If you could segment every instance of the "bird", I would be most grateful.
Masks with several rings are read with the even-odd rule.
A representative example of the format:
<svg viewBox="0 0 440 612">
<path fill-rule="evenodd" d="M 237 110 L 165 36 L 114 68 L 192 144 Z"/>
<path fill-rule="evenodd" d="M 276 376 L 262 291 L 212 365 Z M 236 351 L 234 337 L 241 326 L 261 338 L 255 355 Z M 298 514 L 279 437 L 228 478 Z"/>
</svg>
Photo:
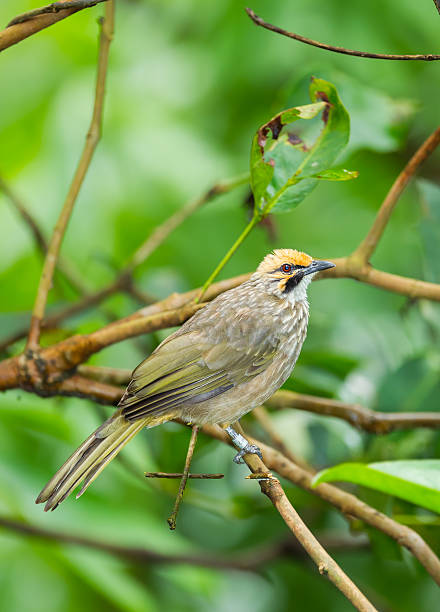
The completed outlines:
<svg viewBox="0 0 440 612">
<path fill-rule="evenodd" d="M 176 418 L 193 425 L 218 424 L 225 429 L 237 450 L 234 461 L 240 463 L 246 453 L 262 455 L 258 447 L 250 443 L 232 427 L 242 416 L 263 403 L 285 382 L 292 372 L 306 337 L 309 315 L 307 289 L 316 272 L 335 267 L 333 262 L 314 259 L 305 253 L 292 249 L 276 249 L 265 256 L 254 274 L 242 284 L 221 294 L 199 310 L 176 331 L 170 335 L 143 361 L 136 367 L 115 413 L 90 435 L 55 474 L 38 495 L 35 503 L 45 503 L 44 511 L 53 510 L 82 482 L 79 498 L 106 466 L 140 430 L 156 426 Z"/>
</svg>

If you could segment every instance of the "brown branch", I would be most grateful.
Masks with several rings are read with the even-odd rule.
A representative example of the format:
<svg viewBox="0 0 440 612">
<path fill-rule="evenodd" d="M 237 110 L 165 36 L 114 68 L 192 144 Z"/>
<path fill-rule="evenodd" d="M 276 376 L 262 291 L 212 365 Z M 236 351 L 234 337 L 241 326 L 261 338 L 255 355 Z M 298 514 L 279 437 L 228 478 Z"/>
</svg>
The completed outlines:
<svg viewBox="0 0 440 612">
<path fill-rule="evenodd" d="M 384 533 L 395 540 L 398 544 L 407 548 L 419 561 L 439 585 L 440 583 L 440 561 L 422 538 L 410 528 L 400 524 L 360 500 L 355 496 L 327 483 L 321 484 L 314 488 L 312 484 L 314 473 L 295 464 L 278 451 L 258 440 L 253 440 L 262 450 L 265 462 L 269 468 L 296 485 L 330 503 L 348 517 L 355 517 Z M 90 386 L 91 380 L 77 376 L 66 380 L 60 383 L 59 394 L 75 395 L 103 403 L 116 405 L 122 396 L 123 389 L 101 383 Z M 202 427 L 204 433 L 230 445 L 230 439 L 221 428 L 214 426 L 206 426 Z"/>
<path fill-rule="evenodd" d="M 297 409 L 325 416 L 329 416 L 342 419 L 359 429 L 376 434 L 386 434 L 393 431 L 417 428 L 428 428 L 435 429 L 440 428 L 440 412 L 405 412 L 383 413 L 375 411 L 357 404 L 351 404 L 331 399 L 313 396 L 279 389 L 266 403 L 268 407 L 279 410 L 288 409 Z M 95 400 L 104 403 L 116 404 L 122 395 L 123 389 L 112 385 L 127 385 L 131 377 L 130 371 L 110 368 L 91 366 L 79 366 L 78 371 L 82 376 L 72 377 L 62 381 L 61 388 L 54 389 L 51 395 L 65 394 L 75 391 L 78 396 L 90 398 L 93 391 Z M 298 460 L 286 446 L 274 428 L 265 410 L 258 406 L 252 413 L 263 428 L 270 436 L 273 446 L 294 463 L 310 471 L 310 467 L 302 460 Z M 89 394 L 87 385 L 92 382 Z M 84 387 L 78 384 L 78 380 L 84 383 Z M 100 381 L 100 385 L 92 384 Z"/>
<path fill-rule="evenodd" d="M 352 278 L 374 286 L 412 298 L 422 298 L 440 301 L 440 284 L 433 283 L 391 274 L 372 268 L 367 259 L 374 249 L 384 230 L 399 196 L 422 161 L 435 149 L 440 139 L 440 127 L 425 141 L 396 180 L 385 200 L 367 237 L 351 256 L 334 260 L 337 267 L 329 272 L 322 273 L 318 278 Z M 131 272 L 129 267 L 119 275 L 114 283 L 94 294 L 86 296 L 82 301 L 54 314 L 40 324 L 47 327 L 55 326 L 64 319 L 100 301 L 123 286 Z M 157 304 L 154 308 L 143 309 L 125 319 L 126 321 L 171 308 L 178 308 L 199 295 L 199 289 L 185 294 L 175 294 Z M 169 219 L 165 224 L 165 230 L 160 228 L 139 248 L 132 261 L 137 266 L 140 262 L 140 252 L 145 257 L 164 236 L 170 228 L 175 227 L 175 220 L 168 226 Z M 205 194 L 205 199 L 211 197 L 213 193 L 222 192 L 245 180 L 242 178 L 235 181 L 220 183 Z M 6 339 L 0 346 L 1 350 L 21 338 L 24 329 Z M 224 284 L 224 290 L 234 286 L 234 278 Z M 250 275 L 242 275 L 242 281 L 246 280 Z M 191 209 L 196 205 L 192 202 Z"/>
<path fill-rule="evenodd" d="M 23 16 L 20 16 L 12 20 L 6 28 L 0 32 L 0 51 L 1 51 L 46 28 L 83 9 L 88 7 L 87 3 L 82 3 L 86 5 L 73 8 L 64 8 L 48 14 L 41 14 L 42 9 L 35 9 L 41 13 L 30 19 L 25 20 L 22 22 L 13 24 L 13 22 Z M 71 4 L 71 0 L 61 0 L 57 5 L 65 4 L 67 5 Z"/>
<path fill-rule="evenodd" d="M 45 317 L 41 322 L 40 327 L 40 331 L 45 330 L 56 329 L 60 323 L 67 319 L 76 315 L 85 310 L 101 304 L 104 300 L 123 288 L 121 283 L 112 283 L 101 290 L 91 293 L 87 293 L 78 301 L 68 306 Z M 27 336 L 29 332 L 29 327 L 24 327 L 4 339 L 0 344 L 0 352 L 5 350 L 9 346 Z"/>
<path fill-rule="evenodd" d="M 314 473 L 297 466 L 278 451 L 260 441 L 247 436 L 250 441 L 258 446 L 262 451 L 265 464 L 279 475 L 312 494 L 330 503 L 348 517 L 355 517 L 386 534 L 393 539 L 400 545 L 408 549 L 419 561 L 440 586 L 440 561 L 422 537 L 410 528 L 397 522 L 363 502 L 353 495 L 344 491 L 333 485 L 324 483 L 314 487 L 313 483 Z M 203 432 L 212 437 L 231 445 L 230 439 L 220 427 L 206 425 L 202 428 Z"/>
<path fill-rule="evenodd" d="M 212 187 L 203 195 L 195 200 L 190 202 L 176 212 L 155 229 L 151 235 L 146 240 L 135 252 L 130 259 L 121 273 L 130 273 L 141 264 L 168 238 L 170 234 L 186 220 L 206 204 L 221 195 L 227 193 L 239 186 L 249 182 L 249 172 L 240 176 L 230 179 L 220 181 Z"/>
<path fill-rule="evenodd" d="M 336 400 L 303 394 L 285 390 L 279 390 L 266 402 L 267 406 L 273 409 L 297 409 L 322 415 L 343 419 L 355 427 L 376 434 L 385 434 L 398 430 L 403 430 L 421 427 L 426 428 L 440 428 L 440 413 L 434 412 L 404 412 L 384 413 L 375 411 L 357 404 L 350 404 Z M 80 365 L 77 369 L 79 375 L 63 378 L 61 382 L 49 385 L 44 394 L 49 395 L 76 395 L 80 397 L 92 398 L 101 403 L 117 404 L 124 389 L 113 385 L 127 385 L 131 377 L 131 370 L 84 365 Z M 267 417 L 267 413 L 254 409 L 253 414 L 268 433 L 274 445 L 286 456 L 295 463 L 299 463 L 298 459 L 289 451 Z M 42 352 L 43 359 L 53 359 L 52 346 Z M 309 469 L 303 461 L 301 466 Z M 25 378 L 23 373 L 20 378 Z"/>
<path fill-rule="evenodd" d="M 45 395 L 57 393 L 88 397 L 105 403 L 115 403 L 121 395 L 121 389 L 96 381 L 92 381 L 79 374 L 71 375 L 75 368 L 92 354 L 113 343 L 147 331 L 181 323 L 194 312 L 194 305 L 185 305 L 181 296 L 175 295 L 157 305 L 151 306 L 133 315 L 86 336 L 76 336 L 47 349 L 38 349 L 39 335 L 49 289 L 62 240 L 73 205 L 99 137 L 100 112 L 98 108 L 99 89 L 100 79 L 98 75 L 97 92 L 93 119 L 82 157 L 49 249 L 49 254 L 41 282 L 43 288 L 38 294 L 34 311 L 38 323 L 31 326 L 28 351 L 17 358 L 6 360 L 0 367 L 3 388 L 18 386 Z M 296 465 L 274 449 L 257 442 L 264 452 L 265 460 L 269 467 L 298 485 L 331 503 L 347 515 L 357 517 L 388 534 L 410 550 L 419 559 L 436 581 L 440 584 L 440 562 L 422 538 L 406 527 L 398 524 L 351 495 L 331 485 L 323 484 L 314 489 L 311 484 L 312 474 Z M 271 500 L 289 527 L 301 541 L 322 572 L 329 576 L 360 610 L 375 610 L 312 536 L 288 501 L 278 481 L 272 478 L 260 483 L 262 490 Z M 427 297 L 440 301 L 440 286 L 377 271 L 358 259 L 356 253 L 339 261 L 334 278 L 345 276 L 414 297 Z M 100 61 L 98 74 L 104 75 L 111 35 L 108 19 L 102 30 Z M 249 462 L 252 472 L 267 471 L 266 466 L 251 456 Z M 440 56 L 386 56 L 395 59 L 439 59 Z M 164 303 L 180 303 L 168 311 Z M 381 228 L 378 240 L 389 218 L 389 213 Z M 231 281 L 225 281 L 222 286 L 230 289 Z M 31 24 L 44 18 L 40 16 L 27 23 Z M 0 51 L 4 41 L 0 31 Z M 350 51 L 331 48 L 340 52 Z M 18 28 L 19 23 L 9 29 Z M 386 211 L 391 212 L 389 204 Z M 262 22 L 257 25 L 269 25 Z"/>
<path fill-rule="evenodd" d="M 307 527 L 288 499 L 278 479 L 270 477 L 259 481 L 261 490 L 270 500 L 290 530 L 317 566 L 320 574 L 328 578 L 345 596 L 354 606 L 358 610 L 364 612 L 378 612 L 375 608 L 327 552 Z M 267 467 L 257 455 L 244 455 L 244 460 L 253 474 L 268 473 Z"/>
<path fill-rule="evenodd" d="M 144 475 L 147 478 L 172 479 L 181 479 L 184 475 L 184 473 L 153 472 L 145 472 Z M 188 479 L 220 479 L 224 478 L 224 474 L 218 473 L 188 473 L 187 476 Z"/>
<path fill-rule="evenodd" d="M 342 258 L 331 259 L 337 266 L 330 270 L 319 273 L 317 279 L 332 278 L 350 278 L 372 286 L 402 295 L 414 299 L 427 299 L 435 301 L 440 301 L 440 284 L 428 282 L 389 273 L 378 270 L 374 268 L 355 254 Z"/>
<path fill-rule="evenodd" d="M 41 322 L 40 329 L 54 329 L 65 320 L 87 309 L 98 305 L 108 297 L 119 291 L 124 291 L 142 303 L 149 304 L 157 300 L 137 289 L 134 284 L 132 275 L 135 269 L 147 259 L 166 239 L 175 229 L 200 208 L 217 197 L 230 191 L 238 186 L 247 183 L 250 177 L 246 174 L 235 178 L 220 181 L 213 186 L 201 197 L 189 203 L 166 220 L 154 230 L 152 234 L 145 240 L 135 252 L 124 267 L 110 284 L 93 293 L 81 292 L 85 294 L 81 300 L 58 311 L 44 318 Z M 5 338 L 0 344 L 0 352 L 4 351 L 7 347 L 25 337 L 28 333 L 29 329 L 25 327 Z M 183 294 L 178 304 L 182 305 L 190 300 L 194 292 Z M 2 188 L 1 177 L 0 178 L 0 188 Z"/>
<path fill-rule="evenodd" d="M 129 382 L 131 377 L 131 370 L 125 369 L 114 368 L 99 366 L 81 365 L 76 369 L 82 376 L 113 385 L 122 385 L 126 386 Z"/>
<path fill-rule="evenodd" d="M 93 300 L 97 303 L 114 292 L 116 288 L 123 288 L 141 302 L 150 303 L 152 299 L 135 288 L 132 281 L 132 275 L 135 269 L 145 262 L 152 253 L 163 244 L 175 229 L 207 203 L 249 181 L 249 173 L 237 177 L 220 181 L 214 185 L 202 196 L 188 203 L 155 228 L 152 233 L 136 250 L 111 284 L 97 292 L 88 296 L 89 300 Z M 65 313 L 59 312 L 57 322 L 65 318 Z M 81 309 L 89 307 L 86 303 Z M 68 317 L 71 313 L 66 313 Z"/>
<path fill-rule="evenodd" d="M 106 1 L 107 0 L 62 0 L 43 7 L 31 10 L 12 19 L 7 25 L 7 27 L 26 22 L 41 15 L 58 13 L 67 9 L 78 9 L 78 10 L 95 6 L 99 3 Z"/>
<path fill-rule="evenodd" d="M 151 296 L 146 296 L 134 287 L 132 279 L 132 274 L 137 267 L 145 262 L 148 258 L 170 235 L 180 225 L 204 205 L 221 195 L 227 193 L 238 186 L 247 183 L 250 175 L 246 174 L 235 178 L 219 181 L 202 196 L 190 202 L 167 219 L 155 229 L 149 237 L 138 247 L 112 283 L 92 294 L 87 295 L 81 302 L 63 310 L 47 318 L 44 323 L 45 328 L 55 326 L 67 318 L 100 302 L 120 289 L 124 290 L 140 301 L 146 303 L 151 303 Z M 189 297 L 184 299 L 189 302 Z"/>
<path fill-rule="evenodd" d="M 186 294 L 175 294 L 161 302 L 142 309 L 126 318 L 108 325 L 90 334 L 74 336 L 57 344 L 37 351 L 28 349 L 24 354 L 0 362 L 0 389 L 6 389 L 20 387 L 30 391 L 37 391 L 43 380 L 41 373 L 42 365 L 46 370 L 46 378 L 71 370 L 87 360 L 90 356 L 115 343 L 146 333 L 180 325 L 206 304 L 188 304 L 169 311 L 160 311 L 164 306 L 181 302 L 183 296 L 197 295 L 197 290 Z M 415 298 L 427 298 L 440 302 L 440 285 L 397 276 L 372 269 L 368 264 L 361 265 L 347 258 L 334 260 L 337 265 L 332 275 L 339 278 L 350 277 L 392 291 Z M 239 284 L 239 279 L 244 280 L 248 275 L 237 277 L 213 285 L 214 289 L 208 296 L 213 297 L 222 290 Z M 23 376 L 23 365 L 35 358 L 38 353 L 39 367 L 33 369 L 35 377 Z M 328 277 L 325 273 L 320 275 L 321 279 Z"/>
<path fill-rule="evenodd" d="M 258 440 L 253 440 L 262 450 L 265 462 L 269 468 L 296 485 L 330 503 L 348 517 L 355 517 L 384 533 L 406 548 L 416 557 L 438 584 L 440 584 L 440 561 L 422 538 L 410 528 L 400 524 L 363 502 L 353 495 L 344 491 L 333 485 L 323 483 L 314 488 L 312 484 L 314 473 L 298 466 L 276 450 Z M 123 390 L 117 387 L 100 383 L 90 386 L 91 380 L 79 376 L 75 376 L 63 381 L 59 384 L 58 394 L 75 395 L 103 403 L 116 405 L 122 396 Z M 214 426 L 206 426 L 202 427 L 204 433 L 230 445 L 230 439 L 221 428 Z"/>
<path fill-rule="evenodd" d="M 94 106 L 90 125 L 81 157 L 49 245 L 40 280 L 33 310 L 27 346 L 33 350 L 39 343 L 41 324 L 44 316 L 47 299 L 51 286 L 54 272 L 62 241 L 75 203 L 95 150 L 100 139 L 105 87 L 108 63 L 109 50 L 113 35 L 114 21 L 114 7 L 113 0 L 109 0 L 106 5 L 104 18 L 101 23 L 98 65 Z"/>
<path fill-rule="evenodd" d="M 405 167 L 397 177 L 385 198 L 367 235 L 354 252 L 354 256 L 360 257 L 364 261 L 369 261 L 378 243 L 381 238 L 396 204 L 403 191 L 418 169 L 421 164 L 430 156 L 440 143 L 440 127 L 438 127 L 426 140 L 419 148 L 411 158 Z"/>
<path fill-rule="evenodd" d="M 233 569 L 247 571 L 257 570 L 260 566 L 281 557 L 294 557 L 302 561 L 305 557 L 304 552 L 292 538 L 238 555 L 234 552 L 229 559 L 216 554 L 211 556 L 204 554 L 169 554 L 161 553 L 142 547 L 131 547 L 114 544 L 70 533 L 58 531 L 32 525 L 6 517 L 0 516 L 0 527 L 11 530 L 24 535 L 98 550 L 108 553 L 137 564 L 142 563 L 148 563 L 187 564 L 216 569 Z M 355 551 L 368 546 L 368 541 L 364 538 L 356 538 L 343 536 L 323 535 L 322 540 L 329 549 L 348 551 Z"/>
<path fill-rule="evenodd" d="M 63 373 L 72 371 L 75 367 L 84 362 L 93 354 L 114 343 L 130 337 L 168 327 L 180 325 L 205 304 L 196 304 L 187 302 L 197 295 L 197 289 L 183 294 L 173 294 L 161 302 L 144 308 L 129 316 L 119 321 L 112 323 L 89 335 L 76 335 L 55 345 L 35 351 L 28 350 L 23 354 L 4 360 L 0 362 L 0 389 L 6 389 L 18 387 L 37 392 L 43 391 L 50 396 L 50 387 L 45 386 L 45 382 L 50 384 L 53 379 L 58 380 Z M 237 286 L 249 276 L 247 274 L 213 284 L 206 295 L 206 299 L 212 299 L 225 290 Z M 166 310 L 174 304 L 181 305 L 186 302 L 188 306 L 181 306 L 173 310 Z M 30 367 L 37 354 L 38 356 L 38 367 Z"/>
<path fill-rule="evenodd" d="M 318 274 L 316 280 L 332 278 L 349 278 L 414 299 L 427 299 L 440 302 L 440 284 L 428 282 L 384 272 L 373 268 L 370 264 L 363 262 L 355 254 L 342 258 L 331 259 L 336 264 L 336 268 Z M 141 309 L 119 321 L 112 323 L 101 330 L 105 336 L 107 328 L 122 325 L 128 322 L 141 319 L 169 310 L 177 311 L 200 294 L 200 288 L 182 294 L 174 293 L 164 300 Z M 57 326 L 62 320 L 79 312 L 85 308 L 96 303 L 113 292 L 112 288 L 105 288 L 100 296 L 93 294 L 86 296 L 84 300 L 46 318 L 41 324 L 41 328 L 49 329 Z M 245 274 L 212 284 L 213 291 L 208 290 L 204 297 L 206 301 L 212 299 L 221 293 L 236 286 L 249 278 L 251 274 Z M 159 329 L 174 325 L 174 320 L 179 318 L 176 312 L 172 316 L 166 315 L 162 320 L 156 319 L 154 325 L 147 321 L 145 325 L 141 324 L 132 328 L 132 333 L 127 338 Z M 26 333 L 26 329 L 21 329 L 4 340 L 0 345 L 1 352 L 11 344 L 23 338 Z M 118 342 L 125 339 L 123 331 L 109 343 Z M 180 324 L 186 319 L 180 317 Z M 95 352 L 103 348 L 98 346 Z"/>
<path fill-rule="evenodd" d="M 49 384 L 49 391 L 46 391 L 45 385 L 40 395 L 44 396 L 49 395 L 59 395 L 86 398 L 98 403 L 106 405 L 117 405 L 123 394 L 123 389 L 83 377 L 79 375 L 74 375 L 55 383 Z M 35 391 L 38 393 L 38 389 Z"/>
<path fill-rule="evenodd" d="M 255 24 L 273 32 L 277 33 L 300 42 L 322 49 L 342 54 L 373 59 L 394 60 L 412 60 L 431 61 L 440 59 L 440 55 L 426 54 L 428 55 L 420 54 L 412 55 L 402 54 L 382 54 L 359 51 L 335 46 L 322 43 L 288 31 L 266 22 L 260 17 L 250 8 L 245 8 L 247 14 Z"/>
<path fill-rule="evenodd" d="M 172 294 L 163 300 L 147 306 L 124 318 L 109 324 L 99 330 L 88 335 L 77 335 L 47 349 L 43 349 L 41 353 L 44 354 L 48 349 L 51 359 L 58 359 L 60 367 L 67 369 L 86 361 L 90 355 L 101 350 L 107 346 L 141 334 L 180 325 L 208 302 L 224 292 L 239 285 L 250 277 L 249 273 L 218 282 L 211 286 L 205 295 L 206 302 L 194 305 L 193 300 L 200 293 L 199 289 L 192 290 L 182 294 L 176 293 Z M 66 348 L 72 353 L 73 359 L 66 362 L 60 353 L 65 352 Z"/>
<path fill-rule="evenodd" d="M 52 348 L 58 356 L 64 347 L 64 343 L 68 343 L 69 348 L 77 354 L 74 360 L 70 362 L 70 367 L 83 362 L 91 355 L 114 343 L 145 333 L 179 325 L 183 323 L 205 304 L 188 303 L 188 298 L 197 297 L 197 290 L 181 294 L 173 294 L 167 299 L 142 309 L 123 319 L 108 325 L 86 336 L 75 336 Z M 354 278 L 363 282 L 414 298 L 426 298 L 440 302 L 440 285 L 390 274 L 376 270 L 367 264 L 362 264 L 350 257 L 341 259 L 333 259 L 337 266 L 328 274 L 321 274 L 318 278 L 328 278 L 332 275 L 336 278 Z M 213 291 L 207 293 L 206 299 L 211 299 L 223 291 L 238 285 L 250 276 L 244 275 L 213 285 Z"/>
<path fill-rule="evenodd" d="M 267 402 L 268 407 L 279 409 L 293 408 L 327 416 L 337 417 L 346 421 L 355 427 L 376 434 L 385 434 L 397 430 L 411 429 L 416 427 L 433 428 L 440 428 L 440 412 L 408 412 L 380 413 L 357 404 L 350 404 L 335 400 L 307 395 L 289 391 L 279 390 Z"/>
<path fill-rule="evenodd" d="M 436 8 L 440 15 L 440 0 L 434 0 L 434 5 L 435 3 Z"/>
</svg>

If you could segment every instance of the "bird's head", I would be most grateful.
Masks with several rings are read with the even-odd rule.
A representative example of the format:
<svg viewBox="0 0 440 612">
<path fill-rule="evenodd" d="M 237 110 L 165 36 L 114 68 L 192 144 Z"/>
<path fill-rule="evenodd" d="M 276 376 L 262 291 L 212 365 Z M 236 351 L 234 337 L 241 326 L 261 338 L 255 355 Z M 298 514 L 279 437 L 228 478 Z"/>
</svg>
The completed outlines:
<svg viewBox="0 0 440 612">
<path fill-rule="evenodd" d="M 306 253 L 291 249 L 277 249 L 266 256 L 257 269 L 256 274 L 264 282 L 266 287 L 269 292 L 281 298 L 287 298 L 293 302 L 306 299 L 307 288 L 315 274 L 320 271 L 330 268 L 335 267 L 334 263 L 322 260 L 315 260 Z"/>
</svg>

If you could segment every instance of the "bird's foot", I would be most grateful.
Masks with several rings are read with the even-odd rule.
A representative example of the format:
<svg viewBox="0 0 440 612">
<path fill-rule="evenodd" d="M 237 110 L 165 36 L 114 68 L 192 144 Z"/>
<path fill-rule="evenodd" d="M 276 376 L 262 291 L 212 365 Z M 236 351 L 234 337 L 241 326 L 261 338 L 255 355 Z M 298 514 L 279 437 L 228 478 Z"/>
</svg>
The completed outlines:
<svg viewBox="0 0 440 612">
<path fill-rule="evenodd" d="M 262 454 L 260 449 L 258 446 L 251 444 L 247 443 L 247 445 L 243 448 L 234 456 L 233 461 L 238 464 L 240 464 L 245 463 L 243 459 L 243 456 L 247 454 L 254 454 L 258 455 L 261 460 L 263 460 Z"/>
<path fill-rule="evenodd" d="M 243 456 L 247 454 L 255 454 L 259 456 L 262 461 L 263 459 L 261 451 L 258 446 L 249 443 L 244 436 L 237 432 L 230 426 L 225 429 L 230 437 L 235 447 L 239 449 L 239 451 L 232 460 L 237 464 L 244 463 Z"/>
</svg>

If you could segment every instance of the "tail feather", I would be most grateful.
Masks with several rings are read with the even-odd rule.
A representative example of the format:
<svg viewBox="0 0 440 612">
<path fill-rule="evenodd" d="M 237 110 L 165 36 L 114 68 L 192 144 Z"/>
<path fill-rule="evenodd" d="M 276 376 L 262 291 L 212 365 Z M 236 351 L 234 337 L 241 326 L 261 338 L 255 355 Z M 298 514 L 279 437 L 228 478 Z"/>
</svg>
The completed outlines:
<svg viewBox="0 0 440 612">
<path fill-rule="evenodd" d="M 36 500 L 36 504 L 47 501 L 54 489 L 68 473 L 85 450 L 96 437 L 96 432 L 93 432 L 66 461 L 45 486 L 39 494 Z"/>
<path fill-rule="evenodd" d="M 116 456 L 125 444 L 137 434 L 139 430 L 144 427 L 144 423 L 137 423 L 138 427 L 133 429 L 133 431 L 128 432 L 126 438 L 119 442 L 117 446 L 106 455 L 101 461 L 97 463 L 88 471 L 83 484 L 82 488 L 76 496 L 77 500 L 85 491 L 90 485 L 97 477 L 111 460 Z"/>
<path fill-rule="evenodd" d="M 78 496 L 82 494 L 85 490 L 104 468 L 116 455 L 129 440 L 148 423 L 148 419 L 131 423 L 122 416 L 118 415 L 111 418 L 87 438 L 84 442 L 71 456 L 43 489 L 37 498 L 36 503 L 46 502 L 44 511 L 54 510 L 76 487 L 79 483 L 85 479 L 85 483 Z"/>
</svg>

